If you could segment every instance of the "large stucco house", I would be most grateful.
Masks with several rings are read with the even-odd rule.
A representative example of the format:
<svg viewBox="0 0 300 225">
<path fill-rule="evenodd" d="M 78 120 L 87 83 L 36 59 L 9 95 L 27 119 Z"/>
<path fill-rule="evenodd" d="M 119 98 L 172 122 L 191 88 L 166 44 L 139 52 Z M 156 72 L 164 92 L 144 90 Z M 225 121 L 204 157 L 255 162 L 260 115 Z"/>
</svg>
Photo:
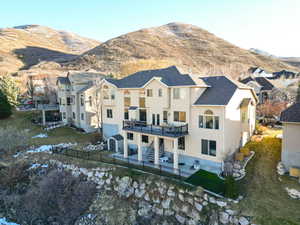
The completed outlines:
<svg viewBox="0 0 300 225">
<path fill-rule="evenodd" d="M 102 125 L 104 137 L 108 140 L 109 148 L 124 159 L 133 158 L 139 161 L 150 161 L 156 166 L 166 162 L 176 171 L 182 167 L 189 168 L 196 164 L 201 168 L 218 174 L 222 169 L 224 159 L 232 155 L 249 140 L 255 128 L 255 113 L 257 98 L 253 89 L 245 85 L 235 81 L 225 76 L 202 77 L 198 75 L 181 74 L 176 67 L 172 66 L 164 69 L 141 71 L 119 80 L 113 79 L 103 79 L 100 83 L 102 103 Z"/>
<path fill-rule="evenodd" d="M 71 73 L 64 77 L 58 77 L 57 82 L 58 90 L 57 94 L 60 112 L 63 123 L 79 128 L 87 132 L 92 132 L 97 130 L 101 125 L 101 107 L 100 100 L 101 100 L 97 84 L 103 79 L 103 75 L 96 73 L 84 72 L 86 73 Z"/>
<path fill-rule="evenodd" d="M 283 136 L 282 149 L 281 158 L 283 163 L 285 167 L 289 170 L 294 167 L 296 168 L 300 168 L 300 102 L 298 102 L 291 106 L 281 113 L 281 120 L 283 124 Z"/>
</svg>

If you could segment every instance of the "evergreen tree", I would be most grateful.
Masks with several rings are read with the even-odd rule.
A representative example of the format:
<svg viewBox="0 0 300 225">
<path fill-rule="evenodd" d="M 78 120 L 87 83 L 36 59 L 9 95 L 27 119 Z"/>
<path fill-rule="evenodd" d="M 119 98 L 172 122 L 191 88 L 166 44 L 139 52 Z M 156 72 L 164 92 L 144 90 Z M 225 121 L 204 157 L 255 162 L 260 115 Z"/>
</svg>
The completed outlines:
<svg viewBox="0 0 300 225">
<path fill-rule="evenodd" d="M 3 95 L 5 94 L 0 90 L 0 119 L 4 119 L 9 117 L 12 113 L 12 108 L 6 96 L 7 95 Z"/>
<path fill-rule="evenodd" d="M 11 106 L 16 106 L 18 103 L 18 98 L 20 91 L 18 86 L 14 79 L 7 75 L 5 76 L 0 76 L 0 90 L 6 97 Z"/>
</svg>

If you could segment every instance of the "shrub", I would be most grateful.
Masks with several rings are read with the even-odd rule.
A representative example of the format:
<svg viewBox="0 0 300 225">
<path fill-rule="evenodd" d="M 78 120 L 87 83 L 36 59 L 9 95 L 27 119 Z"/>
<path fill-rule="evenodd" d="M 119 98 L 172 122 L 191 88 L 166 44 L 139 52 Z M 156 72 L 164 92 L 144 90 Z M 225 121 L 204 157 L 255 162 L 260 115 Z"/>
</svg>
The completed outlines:
<svg viewBox="0 0 300 225">
<path fill-rule="evenodd" d="M 224 192 L 225 197 L 233 199 L 236 199 L 237 198 L 239 194 L 238 190 L 238 186 L 233 176 L 227 176 L 225 179 L 225 194 Z"/>
<path fill-rule="evenodd" d="M 0 127 L 0 152 L 5 153 L 9 153 L 13 154 L 21 148 L 25 148 L 28 143 L 28 133 L 15 127 Z"/>
<path fill-rule="evenodd" d="M 242 153 L 235 153 L 235 160 L 238 161 L 243 161 L 244 159 L 244 154 Z"/>
<path fill-rule="evenodd" d="M 11 117 L 12 112 L 12 108 L 6 96 L 6 94 L 5 96 L 1 90 L 0 91 L 0 119 L 4 119 L 9 117 L 10 115 Z"/>
<path fill-rule="evenodd" d="M 244 147 L 240 149 L 240 152 L 246 157 L 250 155 L 250 151 L 249 148 L 245 147 Z"/>
<path fill-rule="evenodd" d="M 6 189 L 10 192 L 14 190 L 19 186 L 24 184 L 28 184 L 29 180 L 29 175 L 28 171 L 29 165 L 24 163 L 18 163 L 0 170 L 0 188 L 2 189 Z"/>
<path fill-rule="evenodd" d="M 23 224 L 30 224 L 34 221 L 40 221 L 45 225 L 50 219 L 56 221 L 60 224 L 74 224 L 75 220 L 85 211 L 86 211 L 92 200 L 96 191 L 96 184 L 86 181 L 81 177 L 74 177 L 71 173 L 63 171 L 52 170 L 38 182 L 36 186 L 31 188 L 20 200 L 16 208 L 16 218 L 21 218 L 26 221 L 17 221 Z"/>
</svg>

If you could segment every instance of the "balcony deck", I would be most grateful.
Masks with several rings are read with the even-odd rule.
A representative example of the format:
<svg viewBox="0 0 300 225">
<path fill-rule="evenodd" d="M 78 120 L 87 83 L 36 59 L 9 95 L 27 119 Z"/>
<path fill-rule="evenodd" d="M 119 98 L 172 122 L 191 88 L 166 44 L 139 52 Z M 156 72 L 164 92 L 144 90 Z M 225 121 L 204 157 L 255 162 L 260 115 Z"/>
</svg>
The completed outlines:
<svg viewBox="0 0 300 225">
<path fill-rule="evenodd" d="M 183 136 L 188 135 L 188 124 L 183 125 L 179 126 L 159 126 L 146 124 L 145 122 L 139 121 L 123 121 L 123 130 L 136 132 L 161 136 L 177 138 Z"/>
</svg>

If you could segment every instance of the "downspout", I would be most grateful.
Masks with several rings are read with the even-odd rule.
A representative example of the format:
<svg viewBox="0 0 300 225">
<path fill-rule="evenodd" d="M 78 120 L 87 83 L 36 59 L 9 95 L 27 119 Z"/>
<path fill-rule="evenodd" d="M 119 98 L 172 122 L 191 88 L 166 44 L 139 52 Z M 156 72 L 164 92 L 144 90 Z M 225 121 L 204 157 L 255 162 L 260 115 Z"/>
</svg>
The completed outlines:
<svg viewBox="0 0 300 225">
<path fill-rule="evenodd" d="M 223 137 L 223 150 L 225 153 L 225 128 L 226 114 L 226 104 L 223 109 L 223 135 L 222 133 Z M 223 158 L 222 165 L 222 171 L 224 171 L 224 160 Z"/>
</svg>

